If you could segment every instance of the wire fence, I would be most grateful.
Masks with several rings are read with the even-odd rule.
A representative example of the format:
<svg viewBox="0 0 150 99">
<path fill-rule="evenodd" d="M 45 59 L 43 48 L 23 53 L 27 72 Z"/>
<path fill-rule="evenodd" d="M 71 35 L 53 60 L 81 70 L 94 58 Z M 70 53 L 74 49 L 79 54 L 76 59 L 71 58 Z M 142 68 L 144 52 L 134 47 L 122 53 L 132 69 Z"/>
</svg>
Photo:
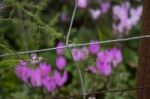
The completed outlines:
<svg viewBox="0 0 150 99">
<path fill-rule="evenodd" d="M 72 48 L 84 46 L 96 44 L 104 44 L 108 43 L 123 42 L 132 40 L 136 40 L 150 38 L 150 35 L 137 36 L 126 38 L 116 39 L 101 41 L 93 42 L 89 43 L 73 44 L 69 44 L 70 37 L 72 26 L 76 12 L 77 8 L 77 4 L 78 0 L 75 0 L 75 4 L 71 20 L 68 31 L 66 39 L 66 44 L 65 46 L 57 47 L 50 48 L 37 50 L 33 50 L 25 51 L 14 53 L 8 53 L 0 55 L 0 58 L 6 57 L 14 55 L 18 54 L 17 55 L 25 54 L 38 53 L 45 52 L 53 50 L 67 48 L 71 56 L 75 66 L 76 66 L 78 73 L 78 75 L 80 79 L 80 81 L 82 92 L 81 94 L 77 94 L 68 96 L 56 97 L 46 97 L 46 99 L 64 99 L 68 98 L 70 99 L 70 98 L 82 96 L 83 98 L 84 99 L 88 98 L 86 96 L 94 95 L 99 94 L 112 93 L 125 92 L 139 90 L 150 88 L 150 87 L 146 87 L 130 88 L 124 89 L 110 90 L 106 91 L 92 92 L 86 92 L 85 89 L 84 85 L 83 78 L 79 64 L 74 60 L 73 55 L 71 50 Z M 5 76 L 11 72 L 10 70 L 9 72 L 2 76 L 0 79 L 5 77 Z M 2 9 L 5 7 L 1 7 L 0 9 Z"/>
</svg>

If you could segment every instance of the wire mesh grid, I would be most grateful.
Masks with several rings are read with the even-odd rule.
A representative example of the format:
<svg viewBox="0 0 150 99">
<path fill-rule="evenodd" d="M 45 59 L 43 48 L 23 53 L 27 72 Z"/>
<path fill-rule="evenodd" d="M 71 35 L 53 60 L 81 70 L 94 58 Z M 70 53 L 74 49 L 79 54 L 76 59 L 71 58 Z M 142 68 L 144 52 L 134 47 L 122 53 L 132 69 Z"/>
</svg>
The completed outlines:
<svg viewBox="0 0 150 99">
<path fill-rule="evenodd" d="M 70 56 L 71 56 L 75 66 L 76 66 L 78 73 L 78 75 L 80 79 L 80 81 L 82 93 L 68 96 L 57 97 L 51 96 L 53 97 L 47 97 L 44 99 L 75 99 L 73 98 L 77 99 L 77 97 L 82 97 L 83 99 L 87 99 L 87 96 L 90 96 L 98 94 L 114 93 L 118 93 L 118 92 L 122 93 L 132 91 L 140 90 L 150 88 L 150 87 L 138 87 L 132 88 L 120 89 L 104 91 L 92 92 L 86 92 L 85 89 L 83 78 L 79 64 L 74 60 L 73 55 L 71 50 L 72 48 L 84 46 L 96 44 L 104 44 L 108 43 L 123 42 L 132 40 L 136 40 L 150 38 L 150 35 L 137 36 L 125 38 L 120 39 L 116 39 L 101 41 L 93 42 L 89 43 L 73 44 L 69 44 L 70 37 L 72 26 L 75 16 L 77 8 L 77 4 L 78 0 L 75 0 L 75 4 L 74 9 L 72 15 L 71 21 L 69 27 L 66 38 L 66 44 L 65 46 L 49 48 L 45 49 L 35 50 L 28 50 L 20 52 L 14 53 L 8 53 L 0 55 L 0 58 L 7 57 L 14 55 L 28 54 L 35 53 L 47 52 L 48 51 L 59 49 L 67 48 L 70 54 Z M 7 74 L 1 76 L 0 79 L 4 78 L 8 74 L 13 71 L 12 70 L 11 68 L 10 71 L 6 73 Z M 1 7 L 0 9 L 2 9 L 5 7 Z M 96 98 L 91 98 L 94 99 Z"/>
</svg>

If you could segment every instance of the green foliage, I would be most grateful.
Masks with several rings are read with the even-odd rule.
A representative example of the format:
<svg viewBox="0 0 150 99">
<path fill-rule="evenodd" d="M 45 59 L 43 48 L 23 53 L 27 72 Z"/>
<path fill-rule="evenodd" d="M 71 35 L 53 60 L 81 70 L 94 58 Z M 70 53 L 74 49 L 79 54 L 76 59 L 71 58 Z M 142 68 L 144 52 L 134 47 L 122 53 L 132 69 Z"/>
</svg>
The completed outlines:
<svg viewBox="0 0 150 99">
<path fill-rule="evenodd" d="M 10 41 L 13 41 L 14 45 L 18 47 L 18 48 L 22 47 L 22 44 L 24 44 L 24 47 L 20 49 L 22 50 L 25 49 L 38 49 L 42 47 L 46 47 L 54 45 L 54 41 L 59 38 L 63 36 L 62 35 L 54 25 L 59 22 L 56 20 L 58 19 L 58 15 L 57 13 L 53 13 L 54 16 L 48 17 L 45 21 L 44 14 L 46 14 L 42 11 L 44 11 L 45 7 L 47 7 L 50 2 L 47 0 L 35 2 L 36 1 L 29 1 L 31 2 L 25 1 L 16 1 L 6 0 L 5 2 L 6 8 L 8 4 L 8 9 L 4 9 L 1 13 L 3 13 L 0 20 L 0 27 L 2 27 L 1 31 L 0 32 L 1 35 L 7 35 L 8 37 L 1 36 L 1 42 L 5 42 L 2 40 L 5 39 L 9 39 L 8 41 L 4 41 L 9 43 L 6 45 L 8 46 L 12 45 L 12 42 Z M 10 12 L 11 14 L 10 16 L 9 13 L 4 13 L 6 12 Z M 46 13 L 47 14 L 50 15 L 52 14 L 50 13 Z M 15 39 L 17 40 L 14 40 Z M 22 42 L 19 42 L 20 41 Z"/>
</svg>

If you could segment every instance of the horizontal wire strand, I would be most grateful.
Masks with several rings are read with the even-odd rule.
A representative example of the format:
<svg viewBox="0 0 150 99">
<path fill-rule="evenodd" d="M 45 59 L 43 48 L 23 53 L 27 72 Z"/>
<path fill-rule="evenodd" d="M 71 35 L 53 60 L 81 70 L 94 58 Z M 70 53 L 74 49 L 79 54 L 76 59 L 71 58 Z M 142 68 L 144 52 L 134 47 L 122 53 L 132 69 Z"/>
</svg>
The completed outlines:
<svg viewBox="0 0 150 99">
<path fill-rule="evenodd" d="M 127 38 L 119 39 L 107 40 L 96 42 L 87 43 L 77 44 L 71 44 L 59 47 L 56 47 L 44 49 L 37 50 L 25 51 L 20 52 L 13 54 L 15 53 L 9 53 L 0 55 L 0 57 L 4 57 L 18 54 L 20 55 L 21 54 L 25 54 L 36 53 L 45 52 L 53 50 L 66 48 L 70 47 L 71 48 L 84 46 L 96 44 L 112 43 L 117 42 L 121 42 L 133 40 L 141 39 L 146 38 L 150 38 L 150 35 L 145 35 L 143 36 L 136 36 Z"/>
</svg>

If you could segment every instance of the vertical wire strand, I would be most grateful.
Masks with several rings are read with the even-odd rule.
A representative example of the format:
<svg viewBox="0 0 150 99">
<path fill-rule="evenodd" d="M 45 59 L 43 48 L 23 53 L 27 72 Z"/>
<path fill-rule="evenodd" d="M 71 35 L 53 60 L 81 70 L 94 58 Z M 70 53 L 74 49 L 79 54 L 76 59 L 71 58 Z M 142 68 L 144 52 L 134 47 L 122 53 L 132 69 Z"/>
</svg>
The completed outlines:
<svg viewBox="0 0 150 99">
<path fill-rule="evenodd" d="M 72 16 L 70 24 L 67 35 L 66 42 L 67 48 L 71 56 L 73 61 L 74 61 L 76 67 L 79 75 L 81 86 L 82 87 L 83 99 L 85 99 L 86 94 L 85 91 L 83 79 L 81 71 L 79 66 L 77 62 L 74 60 L 73 55 L 71 51 L 71 49 L 69 45 L 69 40 L 71 32 L 72 26 L 76 12 L 77 8 L 77 4 L 78 0 L 75 0 L 75 4 Z"/>
<path fill-rule="evenodd" d="M 86 95 L 86 92 L 85 91 L 83 78 L 80 68 L 77 62 L 74 60 L 73 55 L 71 51 L 71 49 L 72 48 L 68 47 L 68 50 L 75 64 L 75 65 L 77 68 L 79 76 L 82 89 L 83 97 L 83 99 L 85 99 Z"/>
<path fill-rule="evenodd" d="M 68 31 L 66 41 L 66 45 L 68 45 L 71 31 L 72 27 L 72 26 L 76 12 L 77 8 L 77 4 L 78 0 L 75 0 L 75 4 L 72 16 L 71 20 Z"/>
</svg>

